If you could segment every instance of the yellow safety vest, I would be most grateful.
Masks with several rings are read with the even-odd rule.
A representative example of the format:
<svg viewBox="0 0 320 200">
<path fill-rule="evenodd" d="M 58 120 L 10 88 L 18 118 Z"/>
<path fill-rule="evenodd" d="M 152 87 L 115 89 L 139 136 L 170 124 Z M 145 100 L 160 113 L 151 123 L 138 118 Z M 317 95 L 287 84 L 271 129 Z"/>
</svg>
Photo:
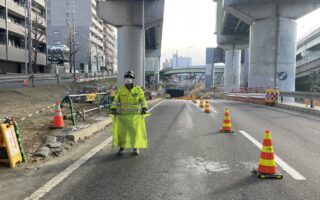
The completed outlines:
<svg viewBox="0 0 320 200">
<path fill-rule="evenodd" d="M 114 100 L 112 104 L 111 109 L 117 109 L 117 112 L 124 113 L 139 113 L 141 112 L 141 108 L 148 108 L 147 105 L 143 90 L 139 86 L 135 86 L 129 91 L 125 86 L 121 86 L 115 96 Z"/>
</svg>

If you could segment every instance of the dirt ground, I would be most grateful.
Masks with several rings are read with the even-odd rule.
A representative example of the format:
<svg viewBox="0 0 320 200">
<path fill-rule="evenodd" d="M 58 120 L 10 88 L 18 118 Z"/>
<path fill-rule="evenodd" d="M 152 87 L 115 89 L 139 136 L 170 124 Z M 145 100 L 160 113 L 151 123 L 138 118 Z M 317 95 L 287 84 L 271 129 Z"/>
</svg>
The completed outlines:
<svg viewBox="0 0 320 200">
<path fill-rule="evenodd" d="M 116 79 L 109 79 L 107 80 L 101 80 L 82 83 L 65 83 L 58 86 L 54 85 L 50 86 L 38 86 L 34 88 L 23 88 L 7 90 L 0 90 L 0 100 L 1 104 L 0 115 L 0 119 L 7 117 L 12 117 L 16 118 L 19 124 L 29 162 L 30 161 L 36 161 L 38 158 L 33 157 L 33 153 L 41 146 L 47 136 L 60 134 L 64 131 L 70 131 L 72 128 L 72 124 L 71 120 L 65 120 L 65 129 L 49 129 L 53 121 L 55 107 L 46 108 L 52 106 L 56 100 L 62 100 L 65 96 L 69 94 L 88 93 L 95 90 L 101 91 L 107 88 L 113 87 L 116 83 Z M 77 124 L 91 124 L 96 118 L 108 115 L 104 109 L 102 112 L 94 111 L 91 115 L 86 116 L 87 122 L 80 118 L 77 118 Z M 74 107 L 80 110 L 83 108 L 87 109 L 97 107 L 97 104 L 83 103 L 75 103 Z M 62 108 L 62 112 L 64 115 L 69 112 L 68 108 Z M 45 110 L 36 114 L 35 113 L 43 109 Z M 25 117 L 27 117 L 24 121 L 20 120 Z M 33 117 L 28 117 L 31 113 Z"/>
</svg>

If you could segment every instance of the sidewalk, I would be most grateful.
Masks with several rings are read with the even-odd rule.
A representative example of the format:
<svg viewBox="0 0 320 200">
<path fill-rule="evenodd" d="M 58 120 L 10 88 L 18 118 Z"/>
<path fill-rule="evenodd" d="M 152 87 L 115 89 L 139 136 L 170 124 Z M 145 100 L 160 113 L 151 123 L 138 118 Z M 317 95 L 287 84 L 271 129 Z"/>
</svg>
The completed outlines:
<svg viewBox="0 0 320 200">
<path fill-rule="evenodd" d="M 277 103 L 276 106 L 277 107 L 286 109 L 301 112 L 310 114 L 319 115 L 320 117 L 320 107 L 316 106 L 314 108 L 310 108 L 310 106 L 309 104 L 307 108 L 306 105 L 301 103 L 289 102 L 285 102 L 283 103 Z"/>
</svg>

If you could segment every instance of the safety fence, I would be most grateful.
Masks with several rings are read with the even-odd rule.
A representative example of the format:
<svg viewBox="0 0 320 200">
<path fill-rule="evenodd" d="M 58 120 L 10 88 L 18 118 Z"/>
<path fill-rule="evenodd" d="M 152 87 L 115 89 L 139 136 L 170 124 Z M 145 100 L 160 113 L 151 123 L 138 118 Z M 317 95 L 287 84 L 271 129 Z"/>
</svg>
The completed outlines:
<svg viewBox="0 0 320 200">
<path fill-rule="evenodd" d="M 283 103 L 285 98 L 289 98 L 291 97 L 294 102 L 305 104 L 306 106 L 310 105 L 310 108 L 314 108 L 316 106 L 320 106 L 320 93 L 306 92 L 296 92 L 280 91 L 269 89 L 264 93 L 219 93 L 219 96 L 223 96 L 227 99 L 247 102 L 261 104 L 275 103 L 279 101 Z M 276 101 L 270 101 L 270 98 L 274 100 Z"/>
<path fill-rule="evenodd" d="M 31 82 L 32 87 L 35 87 L 37 81 L 44 81 L 55 80 L 58 85 L 62 80 L 66 80 L 78 82 L 83 82 L 96 80 L 112 78 L 116 78 L 116 76 L 112 75 L 108 75 L 104 73 L 96 73 L 92 74 L 86 73 L 82 73 L 80 74 L 76 74 L 76 76 L 73 75 L 75 74 L 41 74 L 23 75 L 15 74 L 5 75 L 1 75 L 0 78 L 0 83 L 17 83 L 21 82 L 25 86 L 29 85 L 28 84 L 29 79 Z"/>
</svg>

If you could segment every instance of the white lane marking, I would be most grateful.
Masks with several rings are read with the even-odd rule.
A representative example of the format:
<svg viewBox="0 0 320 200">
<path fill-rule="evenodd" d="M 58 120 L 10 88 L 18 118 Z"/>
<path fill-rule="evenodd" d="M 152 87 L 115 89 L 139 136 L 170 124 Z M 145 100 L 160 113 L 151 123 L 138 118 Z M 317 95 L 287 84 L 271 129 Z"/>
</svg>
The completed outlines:
<svg viewBox="0 0 320 200">
<path fill-rule="evenodd" d="M 111 136 L 105 140 L 89 152 L 76 161 L 54 177 L 44 185 L 40 188 L 31 194 L 29 197 L 25 198 L 25 200 L 37 200 L 41 198 L 49 192 L 56 186 L 69 176 L 83 164 L 96 154 L 98 152 L 109 144 L 112 140 L 112 136 Z M 157 106 L 164 102 L 163 101 L 149 109 L 150 112 L 152 110 Z"/>
<path fill-rule="evenodd" d="M 300 116 L 312 119 L 319 121 L 320 121 L 320 118 L 313 117 L 311 116 L 304 115 L 296 112 L 288 111 L 280 108 L 268 107 L 256 104 L 251 103 L 247 103 L 253 105 L 260 107 L 266 108 L 278 111 L 287 113 L 292 114 L 299 116 Z"/>
<path fill-rule="evenodd" d="M 164 102 L 166 101 L 161 101 L 161 102 L 157 104 L 148 110 L 150 112 L 155 108 Z"/>
<path fill-rule="evenodd" d="M 49 192 L 56 186 L 71 174 L 83 164 L 103 148 L 109 144 L 112 140 L 112 136 L 110 136 L 110 137 L 101 143 L 89 152 L 83 156 L 78 160 L 72 164 L 53 178 L 40 188 L 33 193 L 28 197 L 24 200 L 37 200 L 39 199 Z"/>
<path fill-rule="evenodd" d="M 306 178 L 293 168 L 290 166 L 288 164 L 275 154 L 275 160 L 278 165 L 284 170 L 293 178 L 297 180 L 306 180 Z M 238 131 L 256 146 L 261 150 L 262 148 L 262 144 L 260 143 L 246 132 L 242 130 Z"/>
</svg>

